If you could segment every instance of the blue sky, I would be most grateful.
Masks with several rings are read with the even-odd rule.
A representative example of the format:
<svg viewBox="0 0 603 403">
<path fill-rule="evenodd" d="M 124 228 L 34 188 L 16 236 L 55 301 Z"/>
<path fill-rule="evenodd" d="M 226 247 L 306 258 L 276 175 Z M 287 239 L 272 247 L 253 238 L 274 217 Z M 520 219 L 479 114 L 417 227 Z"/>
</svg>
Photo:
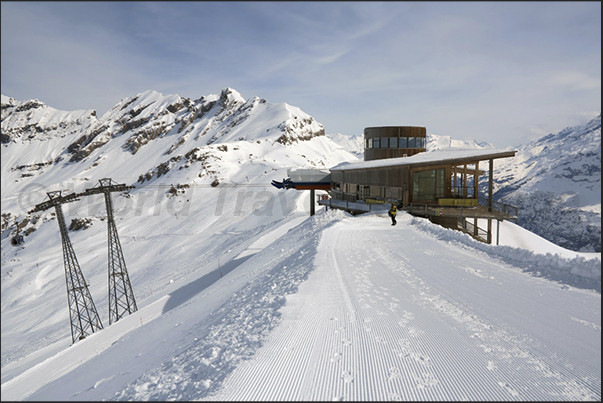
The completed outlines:
<svg viewBox="0 0 603 403">
<path fill-rule="evenodd" d="M 584 123 L 601 112 L 601 2 L 200 2 L 41 2 L 1 1 L 1 93 L 21 101 L 34 98 L 60 110 L 95 109 L 99 117 L 122 99 L 150 89 L 195 99 L 232 87 L 246 98 L 258 96 L 272 103 L 284 102 L 298 107 L 324 125 L 326 133 L 362 134 L 365 127 L 387 125 L 424 125 L 429 133 L 451 136 L 456 139 L 486 141 L 500 148 L 519 145 L 569 126 Z"/>
</svg>

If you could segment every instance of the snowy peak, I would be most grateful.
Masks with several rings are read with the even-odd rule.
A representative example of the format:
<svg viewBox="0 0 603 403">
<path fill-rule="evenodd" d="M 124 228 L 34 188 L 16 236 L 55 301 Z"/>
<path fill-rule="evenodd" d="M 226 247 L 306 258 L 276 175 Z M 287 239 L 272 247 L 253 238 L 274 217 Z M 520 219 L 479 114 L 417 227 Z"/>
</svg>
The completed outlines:
<svg viewBox="0 0 603 403">
<path fill-rule="evenodd" d="M 556 194 L 572 192 L 580 192 L 582 199 L 581 206 L 600 203 L 601 167 L 601 119 L 600 115 L 584 125 L 569 127 L 557 133 L 550 134 L 528 144 L 519 147 L 515 158 L 511 161 L 501 161 L 498 171 L 497 191 L 497 197 L 506 197 L 517 191 L 526 192 L 540 191 Z"/>
<path fill-rule="evenodd" d="M 473 140 L 466 141 L 464 140 L 458 140 L 454 139 L 450 136 L 444 136 L 432 134 L 427 133 L 427 146 L 426 151 L 432 151 L 450 148 L 475 149 L 496 149 L 492 144 L 485 142 L 480 142 Z"/>
<path fill-rule="evenodd" d="M 165 153 L 169 154 L 190 140 L 200 145 L 208 145 L 216 142 L 251 141 L 262 139 L 269 139 L 284 144 L 307 140 L 324 134 L 324 127 L 298 108 L 283 104 L 270 104 L 264 99 L 253 97 L 246 101 L 235 89 L 225 88 L 219 95 L 211 94 L 194 101 L 177 95 L 163 95 L 155 91 L 147 91 L 139 94 L 132 98 L 125 98 L 108 112 L 90 129 L 69 146 L 69 151 L 72 155 L 71 161 L 81 161 L 116 136 L 126 135 L 127 139 L 122 146 L 125 151 L 135 154 L 144 146 L 158 138 L 168 138 L 173 140 Z"/>
<path fill-rule="evenodd" d="M 225 87 L 221 92 L 220 97 L 220 102 L 224 105 L 229 105 L 231 108 L 236 105 L 240 105 L 246 102 L 245 101 L 244 97 L 237 91 L 229 87 Z"/>
<path fill-rule="evenodd" d="M 13 98 L 2 95 L 1 110 L 1 143 L 6 144 L 10 142 L 22 141 L 43 140 L 59 136 L 69 135 L 85 129 L 97 120 L 95 110 L 61 111 L 53 108 L 36 99 L 19 102 Z"/>
<path fill-rule="evenodd" d="M 299 108 L 284 103 L 272 104 L 259 97 L 253 97 L 246 100 L 234 89 L 226 88 L 218 94 L 212 94 L 193 100 L 176 95 L 167 95 L 151 90 L 121 100 L 100 118 L 93 117 L 87 120 L 85 125 L 74 126 L 69 118 L 87 116 L 82 112 L 61 112 L 40 103 L 29 110 L 37 112 L 27 120 L 26 111 L 16 111 L 22 103 L 4 96 L 2 111 L 7 116 L 2 122 L 2 133 L 22 133 L 33 130 L 36 135 L 36 144 L 23 140 L 23 134 L 6 136 L 7 140 L 2 149 L 2 189 L 9 194 L 18 194 L 35 182 L 61 188 L 72 187 L 80 181 L 87 183 L 109 177 L 128 184 L 151 182 L 161 177 L 161 181 L 192 186 L 226 182 L 233 183 L 256 181 L 269 184 L 277 173 L 280 180 L 284 173 L 277 172 L 291 167 L 323 168 L 356 158 L 324 136 L 324 127 Z M 32 128 L 32 122 L 39 126 L 44 120 L 58 122 L 56 133 Z M 18 215 L 28 210 L 11 201 L 4 209 Z"/>
<path fill-rule="evenodd" d="M 527 229 L 559 245 L 572 250 L 585 251 L 600 251 L 601 245 L 601 115 L 584 124 L 566 128 L 557 133 L 547 135 L 531 143 L 519 147 L 514 159 L 496 161 L 494 199 L 503 199 L 508 203 L 519 207 L 518 224 Z"/>
<path fill-rule="evenodd" d="M 600 142 L 601 118 L 600 113 L 597 117 L 584 124 L 573 127 L 568 127 L 557 133 L 552 133 L 541 138 L 534 142 L 533 145 L 541 145 L 544 147 L 551 145 L 559 145 L 561 142 L 567 148 L 571 150 L 578 148 L 583 148 L 585 143 L 594 140 L 596 141 L 597 134 Z"/>
<path fill-rule="evenodd" d="M 361 160 L 365 159 L 364 158 L 364 135 L 354 135 L 350 136 L 339 133 L 334 134 L 327 134 L 328 137 Z"/>
</svg>

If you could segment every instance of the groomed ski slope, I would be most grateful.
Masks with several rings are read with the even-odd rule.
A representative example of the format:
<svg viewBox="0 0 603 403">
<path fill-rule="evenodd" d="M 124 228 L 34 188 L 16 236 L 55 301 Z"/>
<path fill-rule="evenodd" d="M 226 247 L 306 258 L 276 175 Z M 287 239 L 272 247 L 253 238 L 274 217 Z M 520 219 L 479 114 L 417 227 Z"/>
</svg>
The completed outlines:
<svg viewBox="0 0 603 403">
<path fill-rule="evenodd" d="M 601 373 L 600 346 L 600 296 L 530 276 L 487 255 L 442 242 L 419 232 L 409 224 L 413 219 L 404 213 L 396 227 L 387 227 L 387 218 L 374 215 L 343 220 L 324 232 L 317 253 L 314 270 L 300 287 L 298 293 L 288 297 L 282 321 L 253 359 L 238 366 L 213 398 L 220 400 L 582 400 L 600 400 Z"/>
<path fill-rule="evenodd" d="M 353 217 L 340 211 L 319 212 L 313 217 L 294 215 L 234 253 L 212 272 L 214 277 L 187 278 L 170 288 L 165 296 L 141 303 L 138 312 L 50 357 L 2 385 L 2 400 L 471 400 L 601 400 L 601 293 L 531 275 L 518 265 L 498 256 L 491 251 L 507 249 L 454 239 L 462 235 L 400 212 L 397 226 L 391 227 L 384 212 Z M 552 265 L 553 257 L 531 257 L 543 266 Z M 519 260 L 530 260 L 525 256 L 517 250 Z"/>
</svg>

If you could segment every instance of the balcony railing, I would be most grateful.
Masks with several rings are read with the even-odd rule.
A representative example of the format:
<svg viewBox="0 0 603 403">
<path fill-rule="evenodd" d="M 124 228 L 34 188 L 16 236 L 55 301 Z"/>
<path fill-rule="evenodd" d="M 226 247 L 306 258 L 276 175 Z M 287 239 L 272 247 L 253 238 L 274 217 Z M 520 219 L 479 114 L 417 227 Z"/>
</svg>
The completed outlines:
<svg viewBox="0 0 603 403">
<path fill-rule="evenodd" d="M 453 197 L 474 198 L 475 190 L 476 189 L 472 186 L 468 187 L 458 186 L 452 186 L 451 190 L 452 196 Z M 466 197 L 464 193 L 466 190 Z"/>
<path fill-rule="evenodd" d="M 492 209 L 500 213 L 512 216 L 513 217 L 517 217 L 518 213 L 518 207 L 506 204 L 502 202 L 492 200 Z M 489 207 L 488 198 L 483 196 L 478 196 L 478 203 L 483 206 Z"/>
</svg>

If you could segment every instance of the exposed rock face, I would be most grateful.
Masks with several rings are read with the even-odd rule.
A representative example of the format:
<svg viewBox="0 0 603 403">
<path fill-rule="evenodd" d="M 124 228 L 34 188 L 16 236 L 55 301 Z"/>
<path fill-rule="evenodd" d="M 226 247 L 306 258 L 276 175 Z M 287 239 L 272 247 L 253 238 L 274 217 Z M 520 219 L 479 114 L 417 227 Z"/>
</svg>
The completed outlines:
<svg viewBox="0 0 603 403">
<path fill-rule="evenodd" d="M 91 219 L 86 217 L 86 218 L 73 218 L 68 229 L 71 231 L 77 231 L 81 229 L 86 229 L 93 225 L 93 223 Z"/>
<path fill-rule="evenodd" d="M 98 119 L 94 110 L 66 112 L 54 109 L 37 100 L 19 101 L 2 95 L 2 161 L 3 193 L 12 194 L 12 202 L 3 207 L 3 213 L 15 213 L 14 217 L 3 219 L 3 227 L 14 227 L 14 223 L 44 198 L 49 186 L 71 191 L 91 177 L 97 179 L 109 176 L 128 178 L 130 182 L 149 186 L 148 182 L 176 174 L 184 184 L 193 181 L 217 185 L 241 171 L 248 162 L 265 166 L 264 175 L 281 165 L 309 164 L 322 167 L 334 165 L 341 159 L 354 158 L 325 137 L 323 126 L 298 108 L 284 103 L 271 104 L 258 96 L 245 100 L 235 89 L 226 88 L 218 94 L 213 94 L 193 100 L 176 95 L 163 95 L 155 91 L 148 91 L 123 99 Z M 293 150 L 295 145 L 321 137 L 311 161 L 305 157 L 308 151 Z M 275 154 L 268 158 L 263 153 Z"/>
<path fill-rule="evenodd" d="M 584 125 L 567 128 L 557 133 L 547 135 L 531 143 L 519 147 L 515 158 L 497 161 L 494 174 L 495 184 L 494 198 L 519 207 L 518 224 L 552 242 L 571 250 L 601 252 L 601 115 Z"/>
<path fill-rule="evenodd" d="M 196 140 L 203 139 L 205 144 L 219 142 L 249 140 L 260 138 L 270 138 L 282 144 L 290 144 L 324 135 L 324 127 L 298 108 L 285 104 L 271 105 L 264 99 L 256 97 L 246 100 L 233 88 L 226 88 L 218 95 L 205 96 L 195 101 L 176 95 L 165 96 L 154 91 L 148 91 L 131 98 L 123 99 L 98 120 L 94 111 L 83 112 L 72 117 L 67 115 L 55 118 L 52 124 L 43 120 L 43 113 L 30 113 L 50 108 L 36 100 L 21 103 L 11 98 L 2 98 L 7 101 L 2 105 L 3 126 L 2 133 L 2 144 L 15 139 L 30 139 L 55 132 L 58 136 L 68 134 L 74 139 L 67 147 L 70 162 L 81 162 L 116 137 L 126 137 L 121 148 L 135 155 L 141 148 L 158 138 L 168 138 L 173 139 L 165 154 L 171 153 L 184 144 L 191 136 Z M 247 129 L 266 111 L 276 116 L 274 125 L 260 131 Z M 65 121 L 66 116 L 73 119 Z"/>
<path fill-rule="evenodd" d="M 564 198 L 552 192 L 546 192 L 538 191 L 530 193 L 518 191 L 511 196 L 505 199 L 514 205 L 519 205 L 518 224 L 552 242 L 569 250 L 595 252 L 601 252 L 601 214 L 596 212 L 575 207 L 569 207 L 565 202 Z"/>
<path fill-rule="evenodd" d="M 320 127 L 316 127 L 314 119 L 311 117 L 299 120 L 295 115 L 293 121 L 288 121 L 280 125 L 279 128 L 283 133 L 276 141 L 282 144 L 292 144 L 293 142 L 309 140 L 315 137 L 325 135 L 324 129 L 321 124 Z"/>
<path fill-rule="evenodd" d="M 5 144 L 19 140 L 24 141 L 43 140 L 55 137 L 72 136 L 85 131 L 96 121 L 96 112 L 92 110 L 85 110 L 69 112 L 56 110 L 37 100 L 30 100 L 23 102 L 3 96 L 1 107 L 1 130 L 0 143 Z"/>
</svg>

